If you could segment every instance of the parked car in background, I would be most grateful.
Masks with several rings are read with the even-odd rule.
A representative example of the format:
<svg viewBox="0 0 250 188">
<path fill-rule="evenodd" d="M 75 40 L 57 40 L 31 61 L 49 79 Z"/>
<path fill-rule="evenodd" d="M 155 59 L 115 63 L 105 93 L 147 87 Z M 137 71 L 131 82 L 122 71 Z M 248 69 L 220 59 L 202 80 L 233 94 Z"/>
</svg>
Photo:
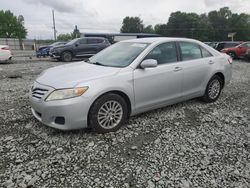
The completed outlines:
<svg viewBox="0 0 250 188">
<path fill-rule="evenodd" d="M 244 57 L 246 60 L 250 61 L 250 49 L 247 49 L 247 50 Z"/>
<path fill-rule="evenodd" d="M 49 56 L 49 52 L 51 48 L 57 46 L 66 44 L 68 42 L 56 42 L 50 45 L 44 46 L 40 46 L 36 52 L 36 56 L 39 58 L 40 57 L 44 57 Z"/>
<path fill-rule="evenodd" d="M 64 61 L 64 62 L 68 62 L 72 61 L 73 58 L 84 57 L 89 57 L 93 55 L 107 47 L 110 46 L 108 39 L 101 37 L 87 37 L 85 38 L 78 38 L 73 40 L 69 42 L 63 46 L 56 46 L 52 48 L 51 47 L 50 54 L 51 58 L 53 58 Z"/>
<path fill-rule="evenodd" d="M 219 51 L 220 51 L 225 48 L 235 47 L 236 46 L 242 43 L 243 42 L 237 42 L 229 41 L 225 41 L 223 42 L 218 42 L 215 46 L 214 48 Z"/>
<path fill-rule="evenodd" d="M 12 56 L 11 50 L 10 49 L 8 45 L 0 45 L 0 62 L 6 62 L 11 60 Z"/>
<path fill-rule="evenodd" d="M 203 42 L 206 44 L 212 47 L 213 48 L 215 48 L 218 42 Z"/>
<path fill-rule="evenodd" d="M 218 99 L 222 90 L 230 81 L 232 74 L 232 58 L 226 54 L 221 53 L 196 40 L 179 38 L 162 38 L 148 38 L 136 39 L 119 42 L 105 49 L 92 57 L 85 63 L 74 63 L 51 68 L 43 72 L 36 80 L 33 85 L 29 96 L 33 114 L 36 119 L 49 126 L 57 129 L 66 130 L 84 128 L 88 127 L 100 133 L 104 133 L 118 130 L 129 116 L 138 114 L 143 112 L 197 97 L 202 97 L 205 102 L 213 102 Z"/>
<path fill-rule="evenodd" d="M 250 50 L 250 42 L 245 42 L 235 47 L 227 48 L 222 49 L 221 52 L 226 53 L 232 57 L 233 58 L 244 58 L 246 53 L 249 48 Z"/>
</svg>

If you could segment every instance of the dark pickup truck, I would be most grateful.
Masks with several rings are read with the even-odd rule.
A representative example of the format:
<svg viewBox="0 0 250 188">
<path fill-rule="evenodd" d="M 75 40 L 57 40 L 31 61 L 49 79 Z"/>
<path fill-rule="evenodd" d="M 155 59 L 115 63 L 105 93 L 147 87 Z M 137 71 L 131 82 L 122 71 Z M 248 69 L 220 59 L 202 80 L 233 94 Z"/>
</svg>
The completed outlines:
<svg viewBox="0 0 250 188">
<path fill-rule="evenodd" d="M 73 40 L 69 42 L 63 46 L 60 46 L 51 48 L 49 53 L 52 58 L 64 61 L 64 62 L 68 62 L 72 61 L 73 58 L 88 57 L 89 57 L 97 53 L 103 49 L 109 46 L 111 46 L 110 45 L 109 41 L 105 38 L 99 37 L 87 37 L 83 38 L 78 38 Z"/>
</svg>

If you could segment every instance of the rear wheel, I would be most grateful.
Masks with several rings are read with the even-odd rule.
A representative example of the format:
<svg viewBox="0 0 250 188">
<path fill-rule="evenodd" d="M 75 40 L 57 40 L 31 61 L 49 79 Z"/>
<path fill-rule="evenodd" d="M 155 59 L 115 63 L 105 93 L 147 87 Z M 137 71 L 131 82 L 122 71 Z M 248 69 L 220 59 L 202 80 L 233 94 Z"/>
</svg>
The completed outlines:
<svg viewBox="0 0 250 188">
<path fill-rule="evenodd" d="M 110 93 L 103 96 L 96 100 L 90 110 L 89 117 L 89 122 L 90 128 L 91 128 L 95 129 L 93 130 L 99 133 L 103 133 L 112 132 L 117 130 L 123 125 L 126 120 L 128 112 L 128 108 L 126 103 L 124 99 L 119 95 L 111 93 Z"/>
<path fill-rule="evenodd" d="M 202 100 L 208 103 L 214 102 L 219 98 L 222 88 L 223 84 L 222 86 L 222 80 L 218 75 L 214 75 L 209 81 L 207 85 L 205 93 L 202 99 L 204 99 Z"/>
<path fill-rule="evenodd" d="M 73 61 L 72 60 L 73 56 L 71 52 L 64 52 L 62 55 L 62 61 L 67 62 Z"/>
</svg>

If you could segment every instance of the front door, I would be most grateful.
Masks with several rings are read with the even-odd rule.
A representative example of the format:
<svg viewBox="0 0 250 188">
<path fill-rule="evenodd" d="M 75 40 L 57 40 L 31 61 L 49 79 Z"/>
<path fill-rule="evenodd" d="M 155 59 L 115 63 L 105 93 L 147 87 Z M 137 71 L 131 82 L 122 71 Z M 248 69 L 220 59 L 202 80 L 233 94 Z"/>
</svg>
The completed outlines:
<svg viewBox="0 0 250 188">
<path fill-rule="evenodd" d="M 158 61 L 158 66 L 153 68 L 149 68 L 141 69 L 143 68 L 138 68 L 134 70 L 134 86 L 135 98 L 136 110 L 138 113 L 147 110 L 151 109 L 178 101 L 182 96 L 181 92 L 182 78 L 182 69 L 180 65 L 182 63 L 178 61 L 176 47 L 175 42 L 169 42 L 167 43 L 161 44 L 153 49 L 144 59 L 154 59 Z"/>
</svg>

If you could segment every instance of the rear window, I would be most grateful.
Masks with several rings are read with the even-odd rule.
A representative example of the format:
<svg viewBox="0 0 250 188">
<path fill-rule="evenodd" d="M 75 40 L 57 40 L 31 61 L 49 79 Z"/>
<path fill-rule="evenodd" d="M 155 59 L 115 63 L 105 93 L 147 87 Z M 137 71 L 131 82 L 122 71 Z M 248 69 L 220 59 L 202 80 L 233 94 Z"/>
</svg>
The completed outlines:
<svg viewBox="0 0 250 188">
<path fill-rule="evenodd" d="M 198 44 L 193 43 L 189 42 L 179 42 L 182 56 L 182 60 L 185 61 L 189 60 L 202 58 L 201 50 Z"/>
<path fill-rule="evenodd" d="M 201 48 L 202 56 L 202 57 L 206 58 L 207 57 L 211 57 L 212 55 L 209 51 L 202 47 L 199 48 Z"/>
</svg>

